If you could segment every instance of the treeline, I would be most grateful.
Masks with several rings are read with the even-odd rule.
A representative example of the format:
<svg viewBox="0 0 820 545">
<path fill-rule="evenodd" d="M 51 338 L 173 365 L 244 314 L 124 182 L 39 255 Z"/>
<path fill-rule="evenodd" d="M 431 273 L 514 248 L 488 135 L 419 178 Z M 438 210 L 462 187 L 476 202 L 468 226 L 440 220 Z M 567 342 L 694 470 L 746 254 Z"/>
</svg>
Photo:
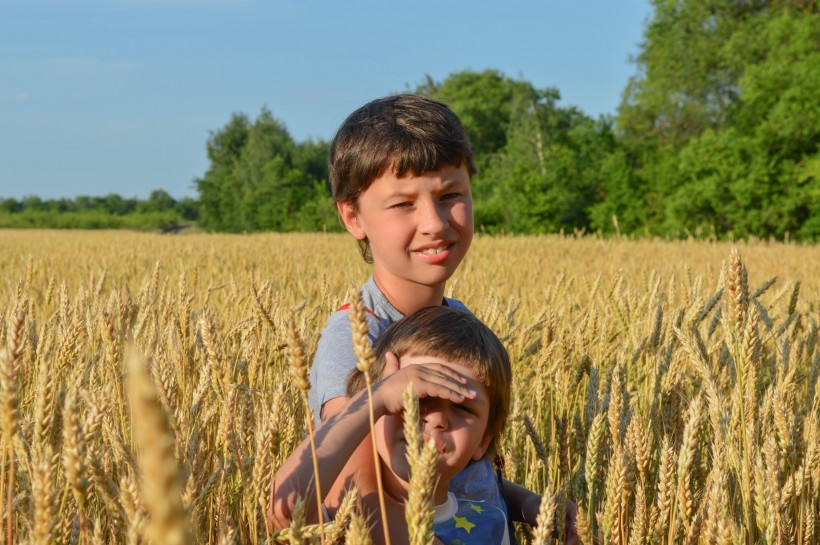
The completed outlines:
<svg viewBox="0 0 820 545">
<path fill-rule="evenodd" d="M 666 236 L 767 237 L 820 240 L 820 17 L 816 0 L 651 0 L 654 10 L 635 62 L 638 70 L 625 89 L 616 115 L 594 119 L 573 106 L 562 106 L 557 88 L 541 88 L 494 70 L 455 72 L 439 82 L 429 78 L 412 91 L 443 100 L 460 116 L 471 135 L 480 172 L 474 179 L 476 227 L 487 232 L 535 233 L 579 230 Z M 295 142 L 284 125 L 266 108 L 254 120 L 239 112 L 207 139 L 208 171 L 195 181 L 199 200 L 158 209 L 135 207 L 128 213 L 100 204 L 85 211 L 39 211 L 25 203 L 23 215 L 0 210 L 0 224 L 42 220 L 105 224 L 103 209 L 116 221 L 170 222 L 196 219 L 205 230 L 233 232 L 340 229 L 327 182 L 327 141 Z"/>
<path fill-rule="evenodd" d="M 177 230 L 198 220 L 199 214 L 199 202 L 195 199 L 187 198 L 176 200 L 164 190 L 154 190 L 146 201 L 135 198 L 124 198 L 116 194 L 110 194 L 103 197 L 79 196 L 74 199 L 50 199 L 44 200 L 38 197 L 26 197 L 18 201 L 12 198 L 0 199 L 0 228 L 54 228 L 77 229 L 114 229 L 123 228 L 141 230 L 159 230 L 168 231 Z"/>
<path fill-rule="evenodd" d="M 472 137 L 480 172 L 474 179 L 476 225 L 485 231 L 527 233 L 581 230 L 671 236 L 700 235 L 820 239 L 820 99 L 820 19 L 815 1 L 653 0 L 654 14 L 646 28 L 635 75 L 626 88 L 616 116 L 594 119 L 574 107 L 559 106 L 559 90 L 539 87 L 494 71 L 452 73 L 440 83 L 429 78 L 414 91 L 443 100 L 461 117 Z M 264 109 L 255 121 L 236 113 L 225 127 L 212 134 L 208 142 L 209 170 L 197 183 L 200 196 L 200 222 L 205 229 L 233 231 L 304 230 L 338 227 L 327 187 L 326 142 L 295 143 L 282 123 Z"/>
</svg>

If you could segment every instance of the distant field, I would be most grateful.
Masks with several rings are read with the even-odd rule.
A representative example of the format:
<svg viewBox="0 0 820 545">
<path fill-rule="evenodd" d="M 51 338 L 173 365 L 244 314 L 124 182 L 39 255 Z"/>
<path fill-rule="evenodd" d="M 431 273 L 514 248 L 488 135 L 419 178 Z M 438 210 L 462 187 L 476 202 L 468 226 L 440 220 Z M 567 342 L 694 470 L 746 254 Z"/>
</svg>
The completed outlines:
<svg viewBox="0 0 820 545">
<path fill-rule="evenodd" d="M 740 244 L 732 260 L 728 243 L 609 240 L 552 236 L 476 238 L 467 259 L 448 286 L 448 294 L 463 301 L 501 336 L 515 361 L 515 411 L 502 447 L 509 477 L 535 490 L 566 494 L 580 507 L 579 530 L 588 543 L 818 543 L 820 539 L 820 396 L 815 395 L 820 366 L 817 324 L 820 320 L 820 246 L 757 242 Z M 338 234 L 170 235 L 105 232 L 0 230 L 0 331 L 9 349 L 0 359 L 0 397 L 4 461 L 1 498 L 13 497 L 11 524 L 16 543 L 143 543 L 143 535 L 163 544 L 186 521 L 195 543 L 263 543 L 268 537 L 263 521 L 270 475 L 305 433 L 305 414 L 286 368 L 287 321 L 294 319 L 310 356 L 327 316 L 343 302 L 348 286 L 364 283 L 369 273 L 350 237 Z M 143 395 L 131 403 L 123 373 L 131 337 L 148 363 Z"/>
</svg>

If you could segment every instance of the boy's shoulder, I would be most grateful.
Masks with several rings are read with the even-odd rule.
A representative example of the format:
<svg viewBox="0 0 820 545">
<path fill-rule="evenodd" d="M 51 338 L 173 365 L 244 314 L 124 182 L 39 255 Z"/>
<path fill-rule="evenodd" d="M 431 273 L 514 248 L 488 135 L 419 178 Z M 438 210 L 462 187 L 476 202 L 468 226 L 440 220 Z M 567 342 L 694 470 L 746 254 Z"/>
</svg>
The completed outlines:
<svg viewBox="0 0 820 545">
<path fill-rule="evenodd" d="M 471 312 L 465 304 L 459 300 L 445 297 L 444 299 L 447 305 L 448 306 L 455 309 L 464 311 Z"/>
<path fill-rule="evenodd" d="M 362 300 L 367 312 L 367 316 L 369 323 L 373 319 L 380 321 L 385 325 L 389 325 L 399 320 L 405 316 L 392 305 L 388 299 L 380 289 L 371 275 L 361 289 Z M 347 319 L 347 312 L 349 309 L 349 303 L 345 303 L 338 308 L 336 312 L 329 318 L 328 322 Z M 455 309 L 470 312 L 467 306 L 459 300 L 445 297 L 444 304 Z"/>
</svg>

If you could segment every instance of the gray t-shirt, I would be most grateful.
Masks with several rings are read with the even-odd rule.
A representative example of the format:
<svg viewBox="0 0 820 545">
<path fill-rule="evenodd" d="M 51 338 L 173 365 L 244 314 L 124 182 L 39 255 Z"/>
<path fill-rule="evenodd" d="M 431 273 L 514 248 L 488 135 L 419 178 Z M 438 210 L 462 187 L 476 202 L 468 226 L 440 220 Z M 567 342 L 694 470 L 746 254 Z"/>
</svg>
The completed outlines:
<svg viewBox="0 0 820 545">
<path fill-rule="evenodd" d="M 316 425 L 320 424 L 321 407 L 330 399 L 346 396 L 346 382 L 349 372 L 355 368 L 356 362 L 348 314 L 349 310 L 345 309 L 336 312 L 330 316 L 319 340 L 310 375 L 309 405 L 314 414 Z M 471 463 L 451 481 L 450 490 L 460 497 L 469 499 L 482 500 L 499 507 L 506 513 L 506 508 L 501 499 L 491 462 L 486 457 L 479 461 Z M 371 342 L 383 333 L 391 324 L 403 318 L 403 314 L 391 304 L 379 289 L 371 276 L 361 289 L 363 304 L 370 312 L 365 313 Z M 469 311 L 465 305 L 457 300 L 445 298 L 443 303 L 455 309 Z"/>
</svg>

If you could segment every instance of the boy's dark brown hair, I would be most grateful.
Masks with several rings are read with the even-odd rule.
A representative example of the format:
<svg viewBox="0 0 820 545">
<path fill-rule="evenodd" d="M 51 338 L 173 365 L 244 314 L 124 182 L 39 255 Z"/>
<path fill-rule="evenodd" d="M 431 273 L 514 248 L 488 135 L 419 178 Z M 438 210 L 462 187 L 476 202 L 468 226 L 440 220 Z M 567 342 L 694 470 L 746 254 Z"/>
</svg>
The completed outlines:
<svg viewBox="0 0 820 545">
<path fill-rule="evenodd" d="M 377 362 L 371 367 L 370 375 L 373 381 L 379 380 L 384 369 L 386 352 L 392 352 L 399 358 L 407 354 L 436 357 L 474 370 L 479 381 L 487 388 L 489 399 L 489 414 L 485 436 L 493 437 L 493 444 L 503 431 L 510 408 L 512 374 L 508 353 L 494 333 L 471 313 L 444 306 L 435 306 L 422 309 L 394 323 L 376 341 L 373 347 Z M 351 396 L 365 387 L 364 374 L 354 369 L 347 379 L 347 394 Z"/>
<path fill-rule="evenodd" d="M 465 166 L 471 176 L 477 172 L 472 149 L 467 132 L 456 114 L 443 103 L 426 97 L 409 94 L 401 94 L 371 101 L 355 111 L 344 121 L 331 142 L 329 158 L 329 179 L 334 201 L 356 204 L 359 196 L 380 175 L 390 167 L 399 178 L 408 173 L 417 176 L 449 166 Z M 359 245 L 365 260 L 370 262 L 368 241 L 363 239 Z"/>
</svg>

